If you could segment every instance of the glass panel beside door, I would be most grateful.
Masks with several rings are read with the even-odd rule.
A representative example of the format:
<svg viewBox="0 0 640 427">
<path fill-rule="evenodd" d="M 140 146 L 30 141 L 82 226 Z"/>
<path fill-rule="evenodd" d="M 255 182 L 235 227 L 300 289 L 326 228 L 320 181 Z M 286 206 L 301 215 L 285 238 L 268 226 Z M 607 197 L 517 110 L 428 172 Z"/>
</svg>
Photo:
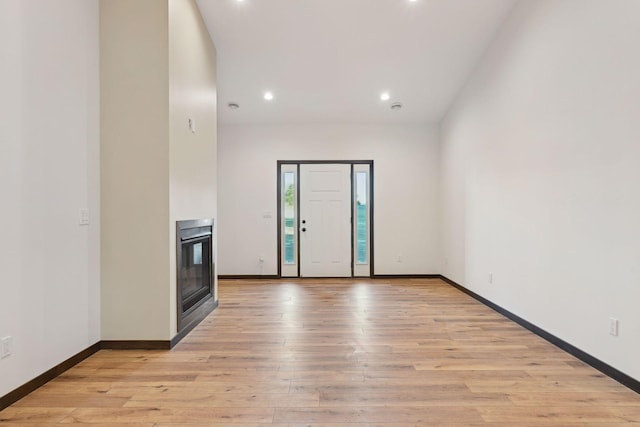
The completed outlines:
<svg viewBox="0 0 640 427">
<path fill-rule="evenodd" d="M 280 226 L 281 232 L 281 246 L 280 250 L 281 256 L 281 277 L 298 277 L 298 247 L 297 216 L 298 206 L 297 199 L 298 187 L 297 183 L 298 169 L 297 165 L 293 164 L 291 165 L 282 165 L 280 181 L 281 183 L 280 194 L 281 204 L 280 202 L 281 222 Z"/>
<path fill-rule="evenodd" d="M 354 216 L 353 234 L 354 247 L 353 260 L 354 258 L 353 273 L 353 277 L 369 277 L 371 273 L 370 262 L 370 226 L 371 210 L 370 205 L 371 191 L 370 166 L 367 164 L 353 164 L 353 200 L 354 204 L 353 208 Z"/>
</svg>

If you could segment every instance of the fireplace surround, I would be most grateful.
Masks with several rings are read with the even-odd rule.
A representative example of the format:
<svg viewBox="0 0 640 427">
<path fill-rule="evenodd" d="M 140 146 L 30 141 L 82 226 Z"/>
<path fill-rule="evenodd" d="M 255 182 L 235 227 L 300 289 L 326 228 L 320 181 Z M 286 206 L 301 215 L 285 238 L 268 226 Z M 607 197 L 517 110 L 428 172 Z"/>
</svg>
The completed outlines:
<svg viewBox="0 0 640 427">
<path fill-rule="evenodd" d="M 177 313 L 178 333 L 189 330 L 199 323 L 214 307 L 215 294 L 214 285 L 215 270 L 214 237 L 213 233 L 214 219 L 201 219 L 197 220 L 176 221 L 177 299 Z"/>
</svg>

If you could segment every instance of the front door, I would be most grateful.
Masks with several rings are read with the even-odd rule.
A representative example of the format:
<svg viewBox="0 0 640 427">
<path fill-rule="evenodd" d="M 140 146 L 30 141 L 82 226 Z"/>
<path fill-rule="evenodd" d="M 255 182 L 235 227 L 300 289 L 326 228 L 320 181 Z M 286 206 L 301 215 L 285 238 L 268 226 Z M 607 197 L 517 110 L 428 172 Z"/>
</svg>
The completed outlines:
<svg viewBox="0 0 640 427">
<path fill-rule="evenodd" d="M 305 277 L 351 277 L 351 253 L 352 249 L 351 240 L 351 164 L 300 164 L 300 220 L 299 225 L 300 247 L 300 276 Z"/>
</svg>

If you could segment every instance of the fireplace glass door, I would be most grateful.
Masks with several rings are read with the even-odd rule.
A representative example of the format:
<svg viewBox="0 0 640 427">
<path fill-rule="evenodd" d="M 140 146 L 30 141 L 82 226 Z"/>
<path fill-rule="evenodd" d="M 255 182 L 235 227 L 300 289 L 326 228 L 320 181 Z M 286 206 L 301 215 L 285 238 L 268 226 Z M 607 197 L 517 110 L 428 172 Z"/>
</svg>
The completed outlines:
<svg viewBox="0 0 640 427">
<path fill-rule="evenodd" d="M 183 312 L 188 310 L 210 292 L 211 274 L 211 235 L 206 237 L 196 238 L 188 240 L 182 242 L 182 258 L 180 275 L 181 279 L 181 293 L 183 304 Z"/>
</svg>

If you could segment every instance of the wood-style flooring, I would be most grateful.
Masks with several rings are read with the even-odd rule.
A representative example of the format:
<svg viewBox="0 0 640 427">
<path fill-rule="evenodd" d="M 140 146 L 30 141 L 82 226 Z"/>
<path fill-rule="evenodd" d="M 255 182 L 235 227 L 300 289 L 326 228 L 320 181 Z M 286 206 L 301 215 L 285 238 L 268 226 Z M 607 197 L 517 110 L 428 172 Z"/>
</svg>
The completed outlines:
<svg viewBox="0 0 640 427">
<path fill-rule="evenodd" d="M 28 425 L 50 426 L 59 423 L 82 423 L 94 425 L 169 426 L 343 426 L 355 427 L 458 426 L 548 426 L 595 427 L 640 426 L 640 396 L 438 279 L 376 280 L 219 281 L 220 306 L 172 351 L 101 351 L 0 413 L 0 422 L 7 426 Z"/>
</svg>

